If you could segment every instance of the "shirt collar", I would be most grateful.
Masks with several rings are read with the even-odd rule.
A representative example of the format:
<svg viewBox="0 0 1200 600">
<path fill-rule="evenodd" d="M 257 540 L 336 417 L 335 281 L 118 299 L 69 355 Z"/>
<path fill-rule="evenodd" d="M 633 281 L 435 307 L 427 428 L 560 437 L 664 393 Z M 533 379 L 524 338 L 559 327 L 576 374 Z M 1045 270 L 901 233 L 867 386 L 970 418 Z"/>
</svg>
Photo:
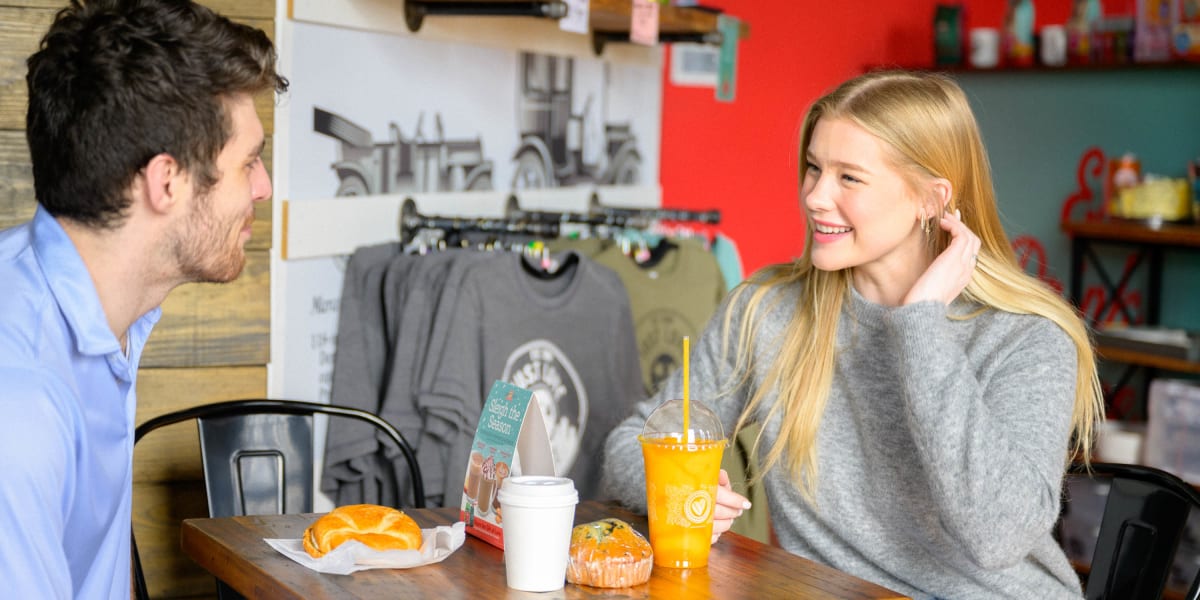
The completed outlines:
<svg viewBox="0 0 1200 600">
<path fill-rule="evenodd" d="M 92 278 L 72 241 L 55 218 L 39 204 L 33 220 L 32 243 L 39 265 L 58 306 L 74 335 L 77 352 L 86 355 L 123 354 L 119 341 L 110 328 Z M 155 308 L 135 322 L 130 332 L 144 342 L 150 326 L 157 322 L 162 309 Z"/>
</svg>

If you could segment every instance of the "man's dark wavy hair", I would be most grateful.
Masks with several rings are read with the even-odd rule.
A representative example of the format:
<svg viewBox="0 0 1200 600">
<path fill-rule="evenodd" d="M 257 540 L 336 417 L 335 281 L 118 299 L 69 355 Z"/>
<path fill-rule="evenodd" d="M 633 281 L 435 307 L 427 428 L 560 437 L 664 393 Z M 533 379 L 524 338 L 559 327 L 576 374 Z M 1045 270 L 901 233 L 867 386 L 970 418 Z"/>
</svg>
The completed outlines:
<svg viewBox="0 0 1200 600">
<path fill-rule="evenodd" d="M 120 224 L 131 201 L 125 191 L 142 168 L 157 154 L 167 153 L 192 175 L 197 194 L 206 192 L 219 178 L 214 160 L 233 132 L 231 120 L 224 110 L 223 97 L 239 93 L 257 94 L 271 89 L 283 93 L 289 82 L 275 71 L 276 55 L 271 41 L 263 31 L 232 21 L 188 0 L 74 0 L 57 14 L 38 51 L 29 57 L 27 79 L 29 102 L 26 127 L 37 201 L 51 214 L 91 226 L 112 228 Z"/>
</svg>

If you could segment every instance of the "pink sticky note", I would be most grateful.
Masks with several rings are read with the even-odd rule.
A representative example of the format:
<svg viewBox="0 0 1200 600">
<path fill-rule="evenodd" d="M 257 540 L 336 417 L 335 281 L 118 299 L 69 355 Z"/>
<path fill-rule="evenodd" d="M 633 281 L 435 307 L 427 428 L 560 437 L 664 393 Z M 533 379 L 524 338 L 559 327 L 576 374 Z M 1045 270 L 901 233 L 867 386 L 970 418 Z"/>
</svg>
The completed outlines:
<svg viewBox="0 0 1200 600">
<path fill-rule="evenodd" d="M 658 44 L 659 14 L 659 4 L 654 0 L 633 0 L 631 8 L 631 19 L 630 40 L 635 43 L 650 46 Z"/>
</svg>

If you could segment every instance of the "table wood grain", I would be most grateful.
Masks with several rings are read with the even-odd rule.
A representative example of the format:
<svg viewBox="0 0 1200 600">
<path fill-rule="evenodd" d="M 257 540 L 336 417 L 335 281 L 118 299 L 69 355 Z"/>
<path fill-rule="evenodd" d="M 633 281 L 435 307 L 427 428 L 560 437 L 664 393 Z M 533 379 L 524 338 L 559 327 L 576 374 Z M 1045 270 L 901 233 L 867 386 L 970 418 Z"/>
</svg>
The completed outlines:
<svg viewBox="0 0 1200 600">
<path fill-rule="evenodd" d="M 465 544 L 441 563 L 410 569 L 381 569 L 361 571 L 347 576 L 316 573 L 280 554 L 265 543 L 264 538 L 298 539 L 319 514 L 287 515 L 234 517 L 184 520 L 182 527 L 182 548 L 196 563 L 249 598 L 275 599 L 416 598 L 600 599 L 687 598 L 753 599 L 768 598 L 825 599 L 899 599 L 905 596 L 766 544 L 729 532 L 713 547 L 707 568 L 680 570 L 654 567 L 650 581 L 637 587 L 605 589 L 567 584 L 561 591 L 542 593 L 523 592 L 506 588 L 502 551 L 468 534 Z M 607 503 L 585 502 L 576 507 L 576 524 L 607 517 L 622 518 L 645 534 L 646 519 Z M 457 508 L 406 510 L 423 529 L 458 521 Z"/>
</svg>

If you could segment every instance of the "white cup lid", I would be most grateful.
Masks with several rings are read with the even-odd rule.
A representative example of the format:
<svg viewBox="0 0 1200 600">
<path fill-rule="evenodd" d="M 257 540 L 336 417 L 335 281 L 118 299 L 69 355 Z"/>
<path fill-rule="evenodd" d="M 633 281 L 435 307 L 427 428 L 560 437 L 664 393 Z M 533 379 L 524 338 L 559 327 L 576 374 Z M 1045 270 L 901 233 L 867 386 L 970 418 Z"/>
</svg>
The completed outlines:
<svg viewBox="0 0 1200 600">
<path fill-rule="evenodd" d="M 547 476 L 531 476 L 508 477 L 504 479 L 498 498 L 502 505 L 523 506 L 539 506 L 537 507 L 571 505 L 578 503 L 578 495 L 572 480 L 568 478 Z"/>
</svg>

